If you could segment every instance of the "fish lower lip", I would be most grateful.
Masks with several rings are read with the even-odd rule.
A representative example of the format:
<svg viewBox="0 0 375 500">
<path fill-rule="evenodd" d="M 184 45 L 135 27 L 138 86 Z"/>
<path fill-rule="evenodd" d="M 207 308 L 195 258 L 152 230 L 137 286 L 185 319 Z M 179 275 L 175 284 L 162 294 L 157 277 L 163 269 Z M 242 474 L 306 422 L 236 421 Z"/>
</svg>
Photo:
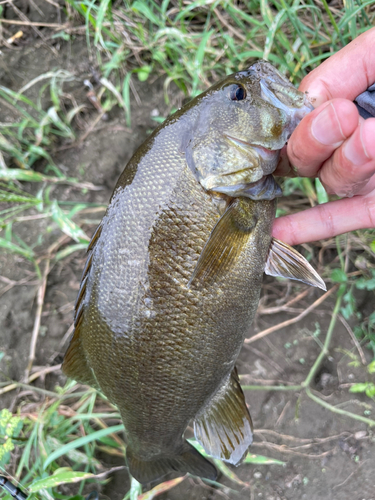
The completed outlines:
<svg viewBox="0 0 375 500">
<path fill-rule="evenodd" d="M 248 148 L 251 148 L 252 146 L 253 145 L 247 142 L 232 136 L 228 134 L 224 134 L 224 136 L 236 144 L 241 145 L 239 146 L 244 146 Z"/>
</svg>

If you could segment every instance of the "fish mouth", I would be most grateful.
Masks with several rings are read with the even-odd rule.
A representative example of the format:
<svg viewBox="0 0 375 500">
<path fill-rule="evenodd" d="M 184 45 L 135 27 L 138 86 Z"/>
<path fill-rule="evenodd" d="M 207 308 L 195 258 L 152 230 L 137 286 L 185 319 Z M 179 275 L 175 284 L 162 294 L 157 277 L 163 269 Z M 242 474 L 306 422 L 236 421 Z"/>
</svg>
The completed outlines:
<svg viewBox="0 0 375 500">
<path fill-rule="evenodd" d="M 264 172 L 264 164 L 268 164 L 270 160 L 265 160 L 262 158 L 269 158 L 271 152 L 271 157 L 276 154 L 278 158 L 278 152 L 267 150 L 261 146 L 255 145 L 225 132 L 221 135 L 231 151 L 226 162 L 222 164 L 221 168 L 213 169 L 210 173 L 199 180 L 202 187 L 208 191 L 212 191 L 214 187 L 225 187 L 256 182 L 266 174 L 271 172 Z M 277 161 L 272 170 L 276 168 Z"/>
<path fill-rule="evenodd" d="M 264 169 L 264 165 L 268 165 L 270 162 L 274 163 L 275 154 L 278 158 L 278 152 L 270 150 L 258 145 L 251 143 L 227 133 L 223 133 L 224 138 L 231 148 L 235 150 L 235 155 L 239 155 L 246 160 L 240 162 L 241 166 L 235 162 L 231 165 L 227 165 L 225 171 L 208 176 L 202 183 L 203 187 L 211 191 L 215 187 L 220 187 L 224 188 L 240 184 L 246 184 L 253 183 L 261 179 L 265 174 Z M 273 169 L 276 168 L 277 161 Z M 266 173 L 270 173 L 268 170 Z"/>
<path fill-rule="evenodd" d="M 249 188 L 270 174 L 275 170 L 278 162 L 280 151 L 266 148 L 260 145 L 251 143 L 224 132 L 223 136 L 240 155 L 245 158 L 245 162 L 241 162 L 241 166 L 236 163 L 225 171 L 209 175 L 204 179 L 200 181 L 205 190 L 218 192 L 232 196 L 244 196 L 251 197 L 253 188 Z M 270 181 L 267 184 L 267 192 L 269 191 Z M 251 195 L 243 194 L 249 192 Z M 275 197 L 272 193 L 272 198 Z"/>
<path fill-rule="evenodd" d="M 247 142 L 242 139 L 232 136 L 224 132 L 223 136 L 236 146 L 243 148 L 247 151 L 251 150 L 256 152 L 262 159 L 268 161 L 274 158 L 276 151 L 256 144 Z"/>
<path fill-rule="evenodd" d="M 242 151 L 249 158 L 253 165 L 249 165 L 249 170 L 252 170 L 252 175 L 248 182 L 255 182 L 262 178 L 265 175 L 271 174 L 276 168 L 278 163 L 280 153 L 280 149 L 270 149 L 258 144 L 250 143 L 244 140 L 225 133 L 224 136 L 236 149 Z"/>
<path fill-rule="evenodd" d="M 266 200 L 271 200 L 282 196 L 282 191 L 279 185 L 277 184 L 272 175 L 266 175 L 257 181 L 252 183 L 241 183 L 236 185 L 215 187 L 211 190 L 232 197 L 245 197 L 255 201 Z"/>
</svg>

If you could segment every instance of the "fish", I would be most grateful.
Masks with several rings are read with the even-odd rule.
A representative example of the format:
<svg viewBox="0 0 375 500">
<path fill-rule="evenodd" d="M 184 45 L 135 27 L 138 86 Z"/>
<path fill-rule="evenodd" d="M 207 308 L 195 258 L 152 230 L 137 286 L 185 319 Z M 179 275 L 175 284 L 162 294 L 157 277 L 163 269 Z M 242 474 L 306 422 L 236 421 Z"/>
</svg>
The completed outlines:
<svg viewBox="0 0 375 500">
<path fill-rule="evenodd" d="M 237 465 L 241 462 L 253 440 L 253 426 L 235 366 L 240 350 L 257 308 L 264 273 L 295 279 L 325 289 L 323 280 L 297 251 L 271 236 L 277 198 L 283 194 L 273 175 L 281 150 L 297 125 L 312 109 L 308 99 L 268 62 L 260 60 L 245 70 L 227 76 L 193 99 L 159 126 L 133 155 L 117 182 L 106 212 L 91 240 L 75 308 L 74 331 L 63 362 L 63 373 L 79 382 L 97 388 L 118 408 L 125 428 L 127 464 L 131 475 L 143 484 L 158 481 L 170 472 L 182 475 L 188 473 L 213 480 L 217 475 L 216 467 L 183 436 L 186 428 L 193 421 L 195 437 L 209 456 Z"/>
</svg>

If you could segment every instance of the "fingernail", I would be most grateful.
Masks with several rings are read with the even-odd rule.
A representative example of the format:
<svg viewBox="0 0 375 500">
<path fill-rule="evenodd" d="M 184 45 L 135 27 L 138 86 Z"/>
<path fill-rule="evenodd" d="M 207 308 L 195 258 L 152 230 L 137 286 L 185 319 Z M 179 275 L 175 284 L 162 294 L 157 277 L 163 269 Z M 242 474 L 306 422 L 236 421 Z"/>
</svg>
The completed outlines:
<svg viewBox="0 0 375 500">
<path fill-rule="evenodd" d="M 315 117 L 311 125 L 311 131 L 314 138 L 323 145 L 338 147 L 345 139 L 345 137 L 343 133 L 334 107 L 332 103 L 330 103 Z"/>
<path fill-rule="evenodd" d="M 347 141 L 343 148 L 343 152 L 345 156 L 352 164 L 357 165 L 361 165 L 366 163 L 371 160 L 371 158 L 366 149 L 363 138 L 363 127 L 366 122 L 361 122 L 359 128 Z"/>
</svg>

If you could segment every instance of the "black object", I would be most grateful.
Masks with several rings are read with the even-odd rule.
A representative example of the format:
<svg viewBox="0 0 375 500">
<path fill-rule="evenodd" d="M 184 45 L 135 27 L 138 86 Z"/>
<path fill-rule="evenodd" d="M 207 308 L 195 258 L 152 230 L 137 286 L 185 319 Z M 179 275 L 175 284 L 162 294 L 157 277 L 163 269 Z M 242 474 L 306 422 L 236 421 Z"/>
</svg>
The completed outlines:
<svg viewBox="0 0 375 500">
<path fill-rule="evenodd" d="M 27 496 L 18 488 L 12 484 L 9 480 L 2 476 L 0 476 L 0 486 L 2 486 L 11 496 L 17 500 L 27 500 Z"/>
<path fill-rule="evenodd" d="M 360 115 L 365 119 L 375 117 L 375 82 L 364 92 L 357 96 L 354 102 L 358 110 Z"/>
<path fill-rule="evenodd" d="M 2 486 L 11 496 L 17 500 L 27 500 L 28 496 L 27 496 L 22 492 L 23 491 L 12 484 L 8 479 L 3 476 L 0 476 L 0 486 Z M 97 491 L 93 491 L 87 496 L 85 500 L 99 500 L 99 495 Z"/>
<path fill-rule="evenodd" d="M 85 500 L 99 500 L 99 495 L 97 491 L 94 491 L 92 492 L 87 496 Z"/>
</svg>

